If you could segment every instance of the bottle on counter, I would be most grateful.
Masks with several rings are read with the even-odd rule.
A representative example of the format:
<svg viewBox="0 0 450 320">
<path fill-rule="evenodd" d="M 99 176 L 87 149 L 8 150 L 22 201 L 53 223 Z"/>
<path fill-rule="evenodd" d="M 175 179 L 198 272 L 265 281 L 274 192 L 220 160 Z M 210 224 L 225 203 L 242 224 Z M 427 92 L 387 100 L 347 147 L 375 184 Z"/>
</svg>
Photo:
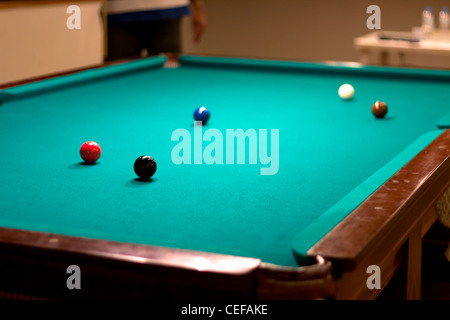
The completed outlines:
<svg viewBox="0 0 450 320">
<path fill-rule="evenodd" d="M 422 29 L 423 33 L 428 34 L 432 33 L 434 29 L 434 17 L 431 6 L 426 6 L 422 13 Z"/>
<path fill-rule="evenodd" d="M 449 16 L 448 7 L 444 6 L 445 7 L 442 7 L 440 12 L 439 15 L 439 29 L 444 30 L 448 30 L 450 25 Z"/>
</svg>

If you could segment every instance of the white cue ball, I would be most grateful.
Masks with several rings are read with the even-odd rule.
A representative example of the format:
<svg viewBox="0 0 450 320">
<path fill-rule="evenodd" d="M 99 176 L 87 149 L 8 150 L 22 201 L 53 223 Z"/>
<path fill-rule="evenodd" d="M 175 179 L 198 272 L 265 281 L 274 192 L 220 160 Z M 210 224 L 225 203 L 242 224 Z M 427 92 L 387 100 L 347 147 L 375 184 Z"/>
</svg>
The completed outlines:
<svg viewBox="0 0 450 320">
<path fill-rule="evenodd" d="M 352 85 L 348 84 L 344 84 L 342 85 L 341 85 L 338 92 L 340 97 L 343 99 L 347 100 L 352 98 L 354 95 L 354 89 Z"/>
</svg>

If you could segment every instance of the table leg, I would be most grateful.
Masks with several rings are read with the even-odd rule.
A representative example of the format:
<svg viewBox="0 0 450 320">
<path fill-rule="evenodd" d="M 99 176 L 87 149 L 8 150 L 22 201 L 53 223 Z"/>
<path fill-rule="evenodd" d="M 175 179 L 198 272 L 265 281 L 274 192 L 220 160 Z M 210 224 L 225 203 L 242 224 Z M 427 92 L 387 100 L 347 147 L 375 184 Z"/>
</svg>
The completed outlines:
<svg viewBox="0 0 450 320">
<path fill-rule="evenodd" d="M 361 63 L 366 65 L 370 64 L 370 52 L 367 50 L 361 50 L 360 53 L 360 61 Z"/>
<path fill-rule="evenodd" d="M 406 64 L 405 53 L 403 52 L 399 52 L 399 60 L 400 66 L 403 66 L 403 68 Z"/>
<path fill-rule="evenodd" d="M 388 64 L 388 52 L 384 51 L 381 51 L 380 54 L 380 64 L 383 66 L 387 66 Z"/>
<path fill-rule="evenodd" d="M 408 252 L 407 269 L 407 285 L 406 300 L 421 300 L 421 288 L 422 246 L 422 224 L 420 223 L 414 227 L 409 236 Z"/>
</svg>

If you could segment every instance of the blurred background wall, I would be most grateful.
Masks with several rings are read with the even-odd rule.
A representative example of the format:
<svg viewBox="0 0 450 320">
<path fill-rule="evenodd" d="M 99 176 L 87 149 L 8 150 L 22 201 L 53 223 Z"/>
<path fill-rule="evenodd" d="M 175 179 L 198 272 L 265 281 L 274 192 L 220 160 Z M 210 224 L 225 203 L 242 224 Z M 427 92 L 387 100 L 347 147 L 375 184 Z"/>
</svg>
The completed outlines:
<svg viewBox="0 0 450 320">
<path fill-rule="evenodd" d="M 359 55 L 353 44 L 355 38 L 373 31 L 366 28 L 366 21 L 370 15 L 366 13 L 368 6 L 375 4 L 381 8 L 381 30 L 402 31 L 411 31 L 412 27 L 421 26 L 421 14 L 426 5 L 432 6 L 436 18 L 441 7 L 445 5 L 450 6 L 450 0 L 338 0 L 204 0 L 206 8 L 208 23 L 204 37 L 200 43 L 193 43 L 190 18 L 183 19 L 183 53 L 199 55 L 230 56 L 305 61 L 359 61 Z M 102 16 L 100 9 L 104 0 L 52 0 L 4 1 L 0 0 L 0 84 L 99 65 L 104 61 L 104 34 Z M 407 66 L 450 68 L 450 56 L 425 57 L 421 56 L 406 57 Z M 66 7 L 72 4 L 80 5 L 82 12 L 82 29 L 75 31 L 66 28 Z M 390 56 L 390 63 L 394 65 L 398 64 L 398 57 Z M 377 63 L 378 55 L 373 55 L 370 63 Z M 7 5 L 16 2 L 12 8 Z"/>
<path fill-rule="evenodd" d="M 103 61 L 104 53 L 104 38 L 102 17 L 100 13 L 103 2 L 99 0 L 93 1 L 15 1 L 0 1 L 0 85 L 17 81 L 100 65 Z M 67 7 L 72 4 L 79 5 L 81 12 L 81 30 L 69 30 L 66 23 L 71 14 L 67 14 Z"/>
<path fill-rule="evenodd" d="M 445 5 L 450 6 L 450 0 L 378 0 L 374 1 L 362 0 L 204 0 L 208 18 L 208 26 L 203 40 L 197 45 L 191 41 L 190 19 L 185 19 L 183 26 L 183 43 L 185 52 L 190 54 L 213 55 L 224 55 L 309 61 L 325 61 L 329 60 L 348 61 L 359 61 L 359 55 L 353 44 L 353 39 L 372 31 L 367 29 L 366 20 L 370 15 L 366 13 L 368 6 L 375 4 L 381 8 L 381 30 L 411 31 L 412 27 L 421 25 L 421 14 L 426 5 L 432 6 L 436 21 L 439 10 Z M 419 57 L 407 60 L 407 64 L 429 66 L 433 67 L 450 66 L 450 58 L 437 57 L 434 59 Z"/>
</svg>

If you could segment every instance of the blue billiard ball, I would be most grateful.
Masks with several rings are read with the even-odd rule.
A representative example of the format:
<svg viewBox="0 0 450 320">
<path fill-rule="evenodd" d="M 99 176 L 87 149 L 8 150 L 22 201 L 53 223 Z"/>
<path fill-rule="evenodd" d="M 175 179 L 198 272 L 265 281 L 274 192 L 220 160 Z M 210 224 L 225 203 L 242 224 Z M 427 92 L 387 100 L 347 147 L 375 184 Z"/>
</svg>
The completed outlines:
<svg viewBox="0 0 450 320">
<path fill-rule="evenodd" d="M 197 108 L 194 112 L 194 117 L 195 121 L 201 121 L 203 125 L 204 124 L 208 121 L 210 117 L 210 113 L 204 106 Z"/>
</svg>

